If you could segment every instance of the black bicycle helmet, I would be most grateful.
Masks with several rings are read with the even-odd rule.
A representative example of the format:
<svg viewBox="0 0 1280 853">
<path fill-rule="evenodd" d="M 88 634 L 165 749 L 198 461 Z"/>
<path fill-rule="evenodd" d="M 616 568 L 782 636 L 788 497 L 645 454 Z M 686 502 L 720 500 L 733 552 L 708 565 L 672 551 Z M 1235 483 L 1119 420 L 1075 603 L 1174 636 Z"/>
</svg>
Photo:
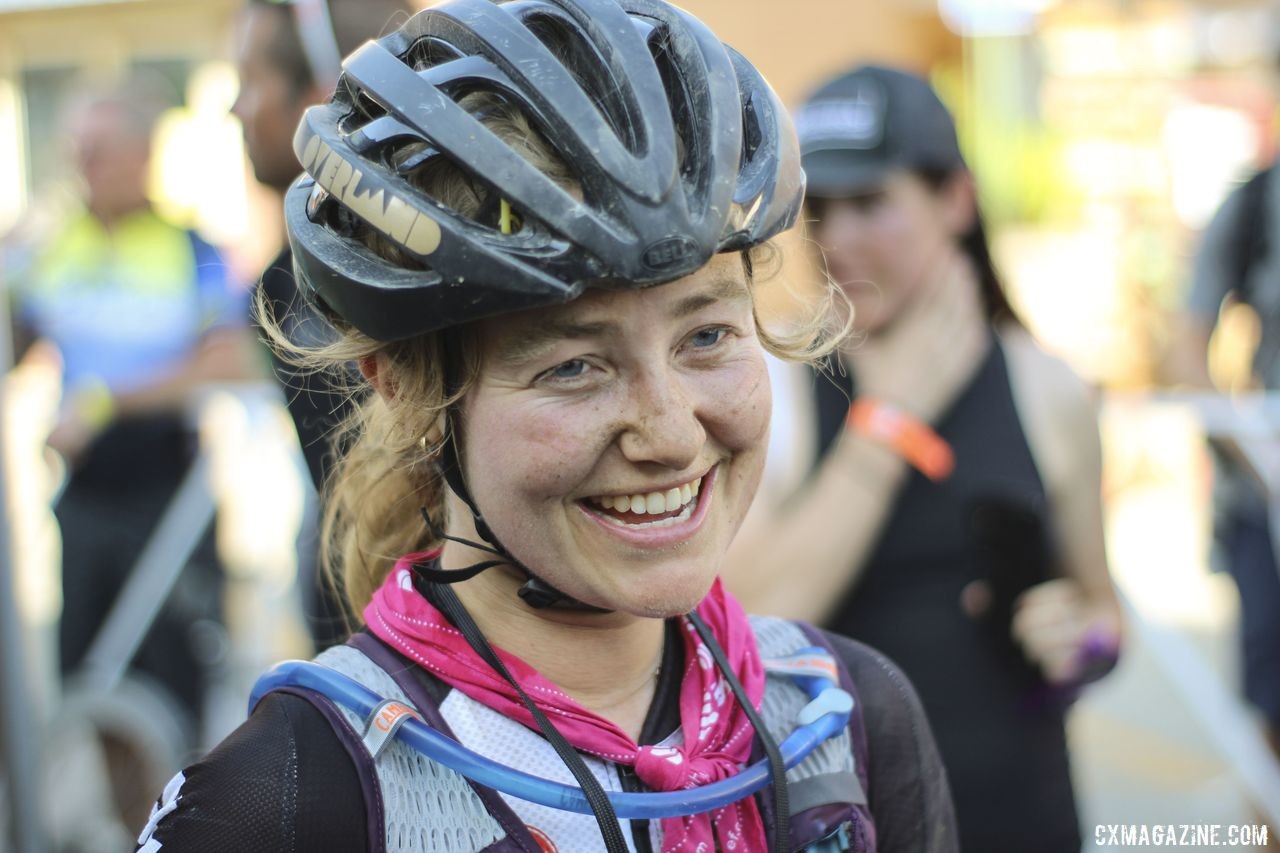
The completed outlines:
<svg viewBox="0 0 1280 853">
<path fill-rule="evenodd" d="M 588 286 L 620 288 L 661 284 L 698 270 L 717 252 L 748 249 L 794 224 L 805 189 L 798 146 L 788 114 L 759 72 L 688 13 L 658 0 L 453 0 L 414 15 L 398 32 L 366 44 L 347 59 L 332 101 L 308 110 L 294 140 L 295 150 L 306 171 L 284 200 L 289 237 L 303 291 L 346 322 L 378 341 L 398 340 L 493 315 L 572 300 Z M 411 183 L 406 174 L 440 156 L 517 212 L 523 227 L 507 234 L 492 221 L 461 216 Z M 542 173 L 458 102 L 474 92 L 488 92 L 523 112 L 573 174 L 569 189 Z M 383 258 L 353 236 L 352 215 L 391 241 L 422 267 L 414 270 Z"/>
</svg>

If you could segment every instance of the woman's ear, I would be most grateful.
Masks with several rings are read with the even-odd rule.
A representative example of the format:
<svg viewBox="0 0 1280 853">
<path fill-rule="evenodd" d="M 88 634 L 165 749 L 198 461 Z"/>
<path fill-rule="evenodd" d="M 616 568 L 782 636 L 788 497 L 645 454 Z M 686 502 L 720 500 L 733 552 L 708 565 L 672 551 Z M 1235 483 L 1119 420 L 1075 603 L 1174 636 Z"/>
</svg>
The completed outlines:
<svg viewBox="0 0 1280 853">
<path fill-rule="evenodd" d="M 964 237 L 974 226 L 977 215 L 977 191 L 973 175 L 965 168 L 951 174 L 942 186 L 940 192 L 944 222 L 949 232 L 957 238 Z"/>
<path fill-rule="evenodd" d="M 395 398 L 395 389 L 389 372 L 386 368 L 386 359 L 383 353 L 379 352 L 357 359 L 357 365 L 362 375 L 385 401 L 389 402 Z"/>
</svg>

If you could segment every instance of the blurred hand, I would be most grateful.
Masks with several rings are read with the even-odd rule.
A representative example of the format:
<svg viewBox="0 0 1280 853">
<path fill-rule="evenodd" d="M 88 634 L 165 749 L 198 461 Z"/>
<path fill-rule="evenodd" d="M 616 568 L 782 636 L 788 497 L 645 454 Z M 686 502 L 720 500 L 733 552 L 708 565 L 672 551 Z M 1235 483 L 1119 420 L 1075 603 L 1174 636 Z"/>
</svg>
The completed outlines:
<svg viewBox="0 0 1280 853">
<path fill-rule="evenodd" d="M 1028 659 L 1039 667 L 1044 678 L 1052 684 L 1066 684 L 1081 677 L 1086 639 L 1091 630 L 1102 622 L 1091 610 L 1083 590 L 1074 579 L 1061 578 L 1038 584 L 1025 591 L 1015 602 L 1011 633 Z"/>
<path fill-rule="evenodd" d="M 83 456 L 88 448 L 97 437 L 112 421 L 115 415 L 115 400 L 107 385 L 99 379 L 88 379 L 83 381 L 64 401 L 58 421 L 46 442 L 65 459 L 73 467 Z"/>
<path fill-rule="evenodd" d="M 977 279 L 969 259 L 955 247 L 946 245 L 930 268 L 915 297 L 903 307 L 902 314 L 881 332 L 864 339 L 856 339 L 844 352 L 847 362 L 854 372 L 859 395 L 892 403 L 925 422 L 934 423 L 968 383 L 985 356 L 991 341 L 988 324 L 983 312 Z"/>
</svg>

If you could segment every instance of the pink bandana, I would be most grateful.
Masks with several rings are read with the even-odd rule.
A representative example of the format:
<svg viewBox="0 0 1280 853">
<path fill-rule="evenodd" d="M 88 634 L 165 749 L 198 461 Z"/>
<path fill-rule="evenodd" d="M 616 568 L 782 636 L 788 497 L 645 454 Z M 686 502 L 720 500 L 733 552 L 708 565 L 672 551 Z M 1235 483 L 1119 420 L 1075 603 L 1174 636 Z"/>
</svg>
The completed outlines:
<svg viewBox="0 0 1280 853">
<path fill-rule="evenodd" d="M 634 769 L 640 780 L 653 790 L 670 791 L 703 785 L 735 775 L 750 758 L 753 728 L 715 665 L 710 652 L 687 619 L 681 617 L 686 660 L 679 700 L 683 744 L 674 747 L 640 746 L 608 720 L 585 709 L 518 657 L 495 647 L 495 651 L 532 700 L 576 749 Z M 483 662 L 446 618 L 414 589 L 411 565 L 436 558 L 438 550 L 402 556 L 363 613 L 367 626 L 377 636 L 471 698 L 538 731 L 538 727 L 510 684 Z M 708 814 L 662 820 L 663 853 L 679 850 L 717 849 L 734 850 L 768 849 L 762 820 L 753 797 L 749 797 Z M 765 676 L 752 630 L 743 609 L 717 579 L 697 610 L 719 642 L 751 702 L 758 709 L 764 692 Z"/>
</svg>

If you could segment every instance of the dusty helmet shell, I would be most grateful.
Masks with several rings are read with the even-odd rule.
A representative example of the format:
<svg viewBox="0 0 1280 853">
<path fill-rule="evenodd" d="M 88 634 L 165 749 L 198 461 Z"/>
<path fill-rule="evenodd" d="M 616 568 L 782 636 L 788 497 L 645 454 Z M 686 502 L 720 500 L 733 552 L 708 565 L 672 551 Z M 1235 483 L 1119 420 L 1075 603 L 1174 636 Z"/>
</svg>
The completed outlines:
<svg viewBox="0 0 1280 853">
<path fill-rule="evenodd" d="M 329 311 L 376 340 L 393 341 L 507 312 L 570 301 L 588 287 L 640 287 L 671 281 L 701 268 L 714 253 L 747 249 L 788 228 L 796 220 L 805 187 L 798 146 L 788 113 L 757 69 L 685 11 L 657 0 L 453 0 L 414 15 L 398 32 L 366 44 L 347 59 L 332 101 L 308 110 L 295 136 L 295 151 L 306 171 L 285 196 L 286 223 L 301 287 Z M 540 171 L 458 102 L 477 91 L 490 92 L 524 114 L 571 171 L 569 188 Z M 517 211 L 523 227 L 508 234 L 490 217 L 464 217 L 411 183 L 407 172 L 444 157 L 476 184 Z M 395 244 L 421 268 L 412 269 L 379 256 L 353 235 L 352 216 Z M 396 157 L 413 145 L 414 157 Z"/>
</svg>

